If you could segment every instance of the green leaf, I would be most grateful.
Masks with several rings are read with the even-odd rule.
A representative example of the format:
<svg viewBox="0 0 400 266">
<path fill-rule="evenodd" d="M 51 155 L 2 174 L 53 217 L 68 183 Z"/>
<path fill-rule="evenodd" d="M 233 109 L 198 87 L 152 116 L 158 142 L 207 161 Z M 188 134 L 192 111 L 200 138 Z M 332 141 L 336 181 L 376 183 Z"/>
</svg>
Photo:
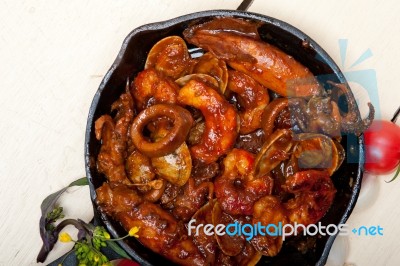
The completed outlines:
<svg viewBox="0 0 400 266">
<path fill-rule="evenodd" d="M 40 234 L 43 242 L 42 248 L 37 257 L 37 262 L 43 262 L 46 258 L 48 254 L 52 249 L 57 240 L 57 236 L 54 235 L 51 229 L 55 227 L 47 225 L 55 221 L 49 221 L 48 214 L 52 212 L 55 208 L 56 203 L 59 198 L 69 187 L 76 186 L 81 186 L 88 185 L 87 177 L 83 177 L 73 182 L 66 187 L 59 190 L 51 194 L 44 199 L 41 205 L 41 217 L 39 223 Z"/>
<path fill-rule="evenodd" d="M 393 181 L 399 176 L 400 172 L 400 165 L 399 165 L 396 172 L 394 176 L 391 180 L 387 181 L 384 182 L 389 183 Z"/>
<path fill-rule="evenodd" d="M 112 249 L 118 254 L 122 257 L 127 259 L 131 259 L 129 255 L 116 243 L 112 241 L 107 241 L 107 245 Z"/>
<path fill-rule="evenodd" d="M 87 177 L 83 177 L 70 183 L 68 186 L 56 192 L 51 194 L 44 199 L 41 205 L 42 216 L 46 217 L 48 212 L 50 212 L 54 209 L 55 205 L 56 202 L 63 192 L 64 193 L 69 187 L 76 186 L 81 186 L 88 185 Z"/>
<path fill-rule="evenodd" d="M 82 177 L 84 178 L 81 178 L 72 182 L 68 187 L 77 186 L 82 186 L 89 185 L 88 179 L 86 177 Z"/>
</svg>

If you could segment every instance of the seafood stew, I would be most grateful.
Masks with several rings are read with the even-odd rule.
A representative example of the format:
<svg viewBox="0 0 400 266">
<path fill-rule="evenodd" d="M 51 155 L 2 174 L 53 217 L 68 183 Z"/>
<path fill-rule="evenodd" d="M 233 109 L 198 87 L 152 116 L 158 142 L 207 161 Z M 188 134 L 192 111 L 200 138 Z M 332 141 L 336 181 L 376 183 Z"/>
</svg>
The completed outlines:
<svg viewBox="0 0 400 266">
<path fill-rule="evenodd" d="M 199 237 L 195 239 L 187 236 L 185 224 L 193 217 L 211 223 L 235 221 L 254 223 L 299 222 L 306 224 L 316 223 L 323 217 L 337 223 L 344 218 L 353 187 L 346 187 L 352 177 L 339 167 L 343 162 L 346 138 L 341 138 L 340 132 L 353 132 L 355 137 L 369 121 L 360 119 L 357 128 L 345 127 L 346 116 L 343 117 L 318 80 L 314 78 L 309 69 L 274 46 L 265 45 L 252 27 L 265 27 L 253 21 L 222 17 L 222 23 L 215 23 L 218 19 L 193 23 L 178 35 L 169 35 L 149 47 L 149 54 L 142 69 L 136 69 L 129 64 L 119 69 L 119 75 L 132 71 L 124 77 L 130 80 L 124 90 L 111 105 L 112 113 L 99 107 L 92 118 L 97 147 L 88 160 L 89 170 L 96 173 L 97 179 L 91 178 L 97 191 L 95 201 L 105 219 L 107 214 L 120 222 L 128 230 L 133 224 L 142 227 L 139 240 L 145 246 L 178 264 L 192 265 L 255 264 L 257 260 L 281 262 L 280 253 L 293 254 L 294 261 L 317 262 L 325 246 L 318 245 L 321 239 L 292 237 L 283 244 L 280 238 L 257 237 L 249 242 L 238 239 L 233 247 L 231 239 Z M 289 92 L 283 92 L 278 76 L 283 74 L 270 69 L 251 73 L 248 69 L 261 68 L 255 64 L 263 59 L 248 57 L 249 52 L 232 54 L 232 47 L 221 52 L 218 38 L 211 43 L 202 43 L 201 36 L 210 32 L 224 35 L 222 39 L 231 38 L 230 44 L 248 42 L 246 46 L 272 50 L 282 64 L 277 70 L 295 65 L 295 71 L 289 71 L 289 79 L 302 78 L 301 83 L 293 83 Z M 193 56 L 193 46 L 186 50 L 187 42 L 202 47 L 204 54 Z M 225 18 L 236 29 L 216 29 L 214 24 L 223 24 Z M 342 86 L 343 80 L 333 75 L 334 86 Z M 130 244 L 139 250 L 144 248 L 137 243 Z M 268 90 L 274 90 L 280 97 L 270 94 Z M 352 173 L 357 172 L 357 165 L 352 165 Z M 321 121 L 315 122 L 314 116 L 322 117 Z M 260 72 L 272 72 L 265 77 Z M 315 206 L 303 206 L 313 201 Z M 270 105 L 283 107 L 268 109 Z M 302 117 L 292 115 L 300 112 Z M 335 203 L 343 204 L 337 209 Z"/>
</svg>

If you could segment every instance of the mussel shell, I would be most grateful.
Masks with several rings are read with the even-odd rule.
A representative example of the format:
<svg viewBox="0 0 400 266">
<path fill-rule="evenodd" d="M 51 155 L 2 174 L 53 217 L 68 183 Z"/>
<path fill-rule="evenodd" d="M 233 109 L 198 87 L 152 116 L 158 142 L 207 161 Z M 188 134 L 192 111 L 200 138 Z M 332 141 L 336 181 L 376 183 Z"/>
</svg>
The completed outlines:
<svg viewBox="0 0 400 266">
<path fill-rule="evenodd" d="M 128 177 L 134 184 L 139 183 L 145 183 L 149 182 L 154 179 L 155 175 L 152 168 L 150 160 L 148 157 L 142 154 L 137 150 L 135 148 L 127 158 L 126 161 L 125 166 Z"/>
<path fill-rule="evenodd" d="M 153 46 L 149 52 L 145 65 L 145 69 L 150 68 L 154 68 L 165 75 L 176 79 L 184 75 L 187 71 L 188 67 L 191 63 L 190 60 L 190 56 L 185 41 L 181 37 L 177 36 L 170 36 L 164 38 L 159 41 Z"/>
<path fill-rule="evenodd" d="M 298 166 L 303 169 L 327 169 L 331 176 L 338 168 L 344 160 L 344 151 L 342 146 L 338 142 L 334 142 L 331 138 L 327 136 L 322 134 L 312 133 L 302 133 L 294 136 L 294 139 L 299 142 L 296 146 L 293 151 L 293 155 L 297 158 L 298 162 Z"/>
<path fill-rule="evenodd" d="M 260 151 L 257 155 L 255 160 L 254 177 L 260 177 L 266 175 L 283 161 L 289 158 L 289 152 L 293 145 L 292 138 L 292 134 L 291 130 L 287 129 L 279 129 L 272 133 L 266 140 Z"/>
<path fill-rule="evenodd" d="M 210 53 L 205 53 L 204 55 L 199 58 L 199 60 L 192 70 L 193 73 L 207 74 L 213 77 L 217 80 L 219 89 L 222 94 L 225 92 L 227 86 L 228 80 L 228 70 L 225 61 L 217 58 L 213 55 Z"/>
<path fill-rule="evenodd" d="M 215 260 L 216 253 L 218 249 L 216 240 L 214 235 L 209 235 L 205 234 L 205 228 L 203 227 L 197 232 L 191 232 L 191 235 L 193 235 L 194 242 L 202 254 L 205 256 L 208 263 L 213 264 Z M 201 207 L 193 216 L 191 220 L 197 220 L 191 225 L 196 226 L 201 224 L 205 225 L 209 224 L 213 224 L 212 221 L 212 215 L 214 204 L 217 201 L 213 200 L 215 201 L 209 202 Z"/>
<path fill-rule="evenodd" d="M 215 234 L 216 239 L 219 247 L 224 254 L 230 256 L 235 256 L 239 254 L 243 249 L 245 245 L 246 241 L 243 236 L 237 235 L 231 236 L 227 234 L 221 236 Z M 219 203 L 217 201 L 214 205 L 212 212 L 212 220 L 214 227 L 220 224 L 225 224 L 225 225 L 236 222 L 233 217 L 223 212 Z"/>
<path fill-rule="evenodd" d="M 254 266 L 261 260 L 262 256 L 262 254 L 255 249 L 254 248 L 250 243 L 251 242 L 246 241 L 245 246 L 240 254 L 234 257 L 234 259 L 237 264 L 237 265 L 244 266 Z"/>
<path fill-rule="evenodd" d="M 207 74 L 202 74 L 196 73 L 198 74 L 192 74 L 183 76 L 176 80 L 175 81 L 178 85 L 182 87 L 186 85 L 190 80 L 196 80 L 202 82 L 211 87 L 218 88 L 219 86 L 219 84 L 217 80 L 213 77 Z"/>
<path fill-rule="evenodd" d="M 156 173 L 169 182 L 173 184 L 178 186 L 182 186 L 186 183 L 190 176 L 192 168 L 192 162 L 190 152 L 188 147 L 184 141 L 174 152 L 161 157 L 150 158 L 152 165 L 155 169 Z"/>
</svg>

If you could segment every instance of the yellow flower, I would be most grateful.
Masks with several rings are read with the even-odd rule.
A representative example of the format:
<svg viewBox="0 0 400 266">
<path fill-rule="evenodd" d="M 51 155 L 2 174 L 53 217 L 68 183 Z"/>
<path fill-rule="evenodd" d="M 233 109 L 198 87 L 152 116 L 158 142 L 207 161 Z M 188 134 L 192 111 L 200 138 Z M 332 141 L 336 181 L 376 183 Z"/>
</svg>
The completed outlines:
<svg viewBox="0 0 400 266">
<path fill-rule="evenodd" d="M 65 232 L 63 232 L 59 234 L 59 240 L 62 242 L 66 243 L 72 241 L 72 240 L 71 236 L 67 233 Z"/>
<path fill-rule="evenodd" d="M 137 233 L 139 232 L 140 228 L 141 227 L 137 227 L 136 226 L 132 227 L 129 231 L 129 236 L 133 236 L 137 238 L 139 238 L 139 235 Z"/>
<path fill-rule="evenodd" d="M 108 232 L 103 232 L 103 237 L 106 239 L 110 239 L 110 236 Z"/>
</svg>

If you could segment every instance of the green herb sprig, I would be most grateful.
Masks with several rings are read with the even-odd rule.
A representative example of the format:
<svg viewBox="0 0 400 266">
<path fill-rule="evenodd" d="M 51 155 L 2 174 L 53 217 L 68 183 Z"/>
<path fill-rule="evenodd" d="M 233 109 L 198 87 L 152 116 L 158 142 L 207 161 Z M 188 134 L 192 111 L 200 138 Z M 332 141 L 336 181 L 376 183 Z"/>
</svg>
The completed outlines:
<svg viewBox="0 0 400 266">
<path fill-rule="evenodd" d="M 87 223 L 79 219 L 64 219 L 57 225 L 54 224 L 59 220 L 64 218 L 63 207 L 56 205 L 58 199 L 69 187 L 76 186 L 81 186 L 88 185 L 88 180 L 84 177 L 73 182 L 68 186 L 50 195 L 44 199 L 41 205 L 41 209 L 42 215 L 39 223 L 40 233 L 43 243 L 42 247 L 37 257 L 37 262 L 44 262 L 50 252 L 58 240 L 65 243 L 71 241 L 75 243 L 73 249 L 68 253 L 75 252 L 78 262 L 80 266 L 107 266 L 112 265 L 106 256 L 101 252 L 101 248 L 108 247 L 112 249 L 119 255 L 124 258 L 130 259 L 127 253 L 114 242 L 131 236 L 138 237 L 137 233 L 140 228 L 134 226 L 126 236 L 113 240 L 103 226 L 95 226 L 91 223 Z M 66 225 L 72 225 L 78 229 L 77 239 L 73 240 L 71 236 L 67 233 L 62 231 Z"/>
</svg>

